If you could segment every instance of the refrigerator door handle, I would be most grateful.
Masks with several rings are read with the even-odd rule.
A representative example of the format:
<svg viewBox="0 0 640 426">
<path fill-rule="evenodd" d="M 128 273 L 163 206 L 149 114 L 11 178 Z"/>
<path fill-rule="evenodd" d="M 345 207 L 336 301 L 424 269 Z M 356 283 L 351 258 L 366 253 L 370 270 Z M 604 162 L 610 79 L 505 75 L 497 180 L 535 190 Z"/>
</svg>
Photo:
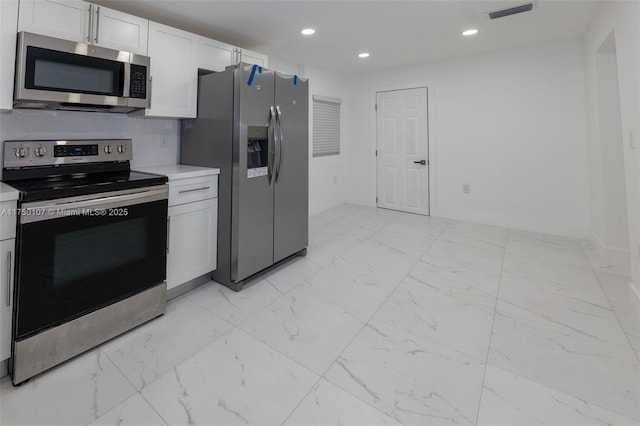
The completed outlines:
<svg viewBox="0 0 640 426">
<path fill-rule="evenodd" d="M 268 182 L 271 186 L 273 176 L 273 172 L 275 167 L 275 146 L 276 142 L 275 131 L 276 114 L 275 110 L 272 105 L 270 108 L 270 113 L 268 125 Z"/>
<path fill-rule="evenodd" d="M 278 126 L 279 134 L 279 141 L 278 148 L 279 146 L 278 155 L 278 163 L 277 168 L 275 172 L 275 182 L 277 182 L 279 177 L 280 172 L 282 163 L 282 153 L 284 148 L 283 139 L 282 117 L 282 113 L 280 107 L 276 105 L 276 122 Z"/>
</svg>

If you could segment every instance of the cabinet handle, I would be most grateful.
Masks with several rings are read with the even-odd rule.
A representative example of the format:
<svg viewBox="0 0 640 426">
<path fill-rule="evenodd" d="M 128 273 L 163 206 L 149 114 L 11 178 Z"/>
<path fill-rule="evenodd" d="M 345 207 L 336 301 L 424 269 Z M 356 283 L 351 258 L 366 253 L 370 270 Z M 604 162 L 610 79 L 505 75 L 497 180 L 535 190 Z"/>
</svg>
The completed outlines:
<svg viewBox="0 0 640 426">
<path fill-rule="evenodd" d="M 210 187 L 208 186 L 204 187 L 196 188 L 195 189 L 183 190 L 179 191 L 179 194 L 192 192 L 204 190 L 210 189 Z"/>
<path fill-rule="evenodd" d="M 168 216 L 167 219 L 167 232 L 166 247 L 166 251 L 168 255 L 170 251 L 170 216 Z"/>
<path fill-rule="evenodd" d="M 12 270 L 11 265 L 12 267 L 12 253 L 10 250 L 7 254 L 6 277 L 6 305 L 7 307 L 11 305 L 11 280 Z"/>
<path fill-rule="evenodd" d="M 100 6 L 97 7 L 96 16 L 96 24 L 95 39 L 95 43 L 98 44 L 99 42 L 99 35 L 100 15 Z"/>
<path fill-rule="evenodd" d="M 91 38 L 93 31 L 93 6 L 94 5 L 90 4 L 88 10 L 89 15 L 88 19 L 88 29 L 87 42 L 89 43 L 91 42 Z"/>
</svg>

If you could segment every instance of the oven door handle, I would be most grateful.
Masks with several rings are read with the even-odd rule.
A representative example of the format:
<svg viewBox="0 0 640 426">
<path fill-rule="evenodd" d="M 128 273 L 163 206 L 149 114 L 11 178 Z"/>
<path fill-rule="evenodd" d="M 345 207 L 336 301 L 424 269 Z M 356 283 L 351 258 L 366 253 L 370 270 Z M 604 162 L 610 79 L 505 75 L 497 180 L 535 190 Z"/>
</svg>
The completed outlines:
<svg viewBox="0 0 640 426">
<path fill-rule="evenodd" d="M 105 196 L 95 197 L 88 199 L 73 201 L 59 202 L 46 205 L 32 206 L 24 206 L 21 216 L 21 224 L 60 218 L 68 216 L 86 214 L 82 209 L 90 209 L 93 211 L 124 207 L 156 201 L 164 199 L 168 199 L 168 187 L 161 187 L 163 188 L 153 189 L 112 196 Z"/>
</svg>

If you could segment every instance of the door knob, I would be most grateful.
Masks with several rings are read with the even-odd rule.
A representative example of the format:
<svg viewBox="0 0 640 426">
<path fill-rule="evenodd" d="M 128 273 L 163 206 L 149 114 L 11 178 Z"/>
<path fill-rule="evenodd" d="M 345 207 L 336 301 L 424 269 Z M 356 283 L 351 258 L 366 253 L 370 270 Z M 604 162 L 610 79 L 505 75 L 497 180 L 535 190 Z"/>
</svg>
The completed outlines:
<svg viewBox="0 0 640 426">
<path fill-rule="evenodd" d="M 426 160 L 421 160 L 417 161 L 414 161 L 415 165 L 416 164 L 426 165 Z"/>
</svg>

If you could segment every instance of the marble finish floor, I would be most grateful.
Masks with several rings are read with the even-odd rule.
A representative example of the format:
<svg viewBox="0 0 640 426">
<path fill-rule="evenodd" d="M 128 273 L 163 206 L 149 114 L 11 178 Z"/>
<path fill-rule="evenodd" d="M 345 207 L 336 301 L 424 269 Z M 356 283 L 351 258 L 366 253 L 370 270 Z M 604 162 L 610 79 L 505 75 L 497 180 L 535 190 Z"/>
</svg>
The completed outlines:
<svg viewBox="0 0 640 426">
<path fill-rule="evenodd" d="M 165 315 L 45 373 L 16 388 L 5 377 L 0 383 L 0 424 L 5 425 L 429 425 L 460 424 L 505 425 L 640 425 L 640 320 L 628 302 L 626 270 L 600 259 L 588 242 L 496 227 L 408 214 L 345 204 L 311 218 L 309 255 L 291 261 L 249 283 L 242 292 L 235 293 L 213 282 L 169 302 Z"/>
</svg>

